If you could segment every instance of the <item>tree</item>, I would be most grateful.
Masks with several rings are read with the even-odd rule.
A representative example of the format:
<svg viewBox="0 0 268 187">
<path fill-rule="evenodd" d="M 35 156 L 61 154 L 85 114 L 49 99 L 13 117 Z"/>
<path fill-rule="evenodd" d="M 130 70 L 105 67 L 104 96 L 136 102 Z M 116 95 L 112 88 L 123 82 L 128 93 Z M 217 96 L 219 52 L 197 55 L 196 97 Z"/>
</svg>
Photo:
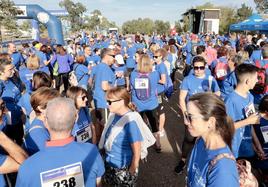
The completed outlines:
<svg viewBox="0 0 268 187">
<path fill-rule="evenodd" d="M 246 6 L 246 5 L 244 2 L 238 10 L 237 8 L 237 19 L 238 21 L 242 21 L 249 17 L 251 14 L 252 16 L 253 9 L 250 7 Z"/>
<path fill-rule="evenodd" d="M 183 31 L 182 26 L 179 21 L 175 21 L 175 28 L 177 33 L 181 33 Z"/>
<path fill-rule="evenodd" d="M 30 20 L 27 20 L 23 21 L 21 25 L 19 27 L 21 30 L 26 31 L 30 31 L 31 29 L 31 21 Z"/>
<path fill-rule="evenodd" d="M 18 31 L 18 27 L 17 25 L 15 16 L 20 14 L 23 12 L 14 6 L 15 5 L 13 1 L 9 0 L 0 0 L 0 42 L 2 42 L 2 36 L 1 29 L 2 31 L 2 26 L 6 28 L 8 30 L 12 32 L 16 32 Z"/>
<path fill-rule="evenodd" d="M 165 22 L 161 20 L 157 20 L 154 22 L 155 26 L 154 27 L 156 32 L 159 34 L 168 34 L 170 29 L 170 24 L 169 22 Z"/>
<path fill-rule="evenodd" d="M 82 29 L 83 27 L 83 17 L 82 19 L 83 13 L 87 11 L 86 7 L 82 4 L 78 2 L 79 3 L 74 3 L 73 1 L 69 0 L 64 0 L 59 3 L 60 8 L 61 7 L 64 7 L 67 11 L 69 14 L 67 18 L 67 19 L 71 24 L 71 31 L 78 31 Z"/>
<path fill-rule="evenodd" d="M 148 34 L 152 34 L 154 31 L 155 27 L 155 23 L 150 18 L 146 18 L 142 19 L 143 18 L 139 18 L 136 20 L 131 20 L 124 23 L 123 22 L 122 28 L 122 32 L 125 34 L 130 34 L 130 33 L 134 34 L 139 33 Z"/>
<path fill-rule="evenodd" d="M 256 8 L 259 14 L 260 13 L 266 13 L 268 8 L 268 4 L 267 0 L 254 0 L 255 4 L 256 4 Z"/>
</svg>

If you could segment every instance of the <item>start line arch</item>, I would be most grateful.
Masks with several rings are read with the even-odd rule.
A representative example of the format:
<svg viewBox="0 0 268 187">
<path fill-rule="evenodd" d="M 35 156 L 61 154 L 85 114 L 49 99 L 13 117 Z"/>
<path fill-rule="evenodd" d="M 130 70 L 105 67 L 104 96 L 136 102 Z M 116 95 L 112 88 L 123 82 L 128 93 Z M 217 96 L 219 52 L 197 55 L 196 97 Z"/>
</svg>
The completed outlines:
<svg viewBox="0 0 268 187">
<path fill-rule="evenodd" d="M 16 5 L 17 8 L 23 11 L 23 14 L 17 15 L 16 18 L 21 19 L 33 19 L 43 24 L 44 24 L 48 31 L 49 37 L 51 40 L 55 40 L 57 45 L 58 44 L 64 45 L 64 41 L 63 37 L 62 26 L 61 21 L 55 16 L 51 14 L 47 11 L 38 5 L 36 4 L 19 4 L 21 5 Z"/>
</svg>

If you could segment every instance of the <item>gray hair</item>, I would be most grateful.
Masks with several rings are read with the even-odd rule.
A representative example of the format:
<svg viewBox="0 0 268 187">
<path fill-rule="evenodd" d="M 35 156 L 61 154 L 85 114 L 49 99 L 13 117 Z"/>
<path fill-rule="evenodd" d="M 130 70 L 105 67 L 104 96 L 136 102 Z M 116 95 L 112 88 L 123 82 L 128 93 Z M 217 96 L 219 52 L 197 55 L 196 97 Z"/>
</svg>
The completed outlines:
<svg viewBox="0 0 268 187">
<path fill-rule="evenodd" d="M 71 131 L 75 122 L 76 118 L 76 108 L 73 100 L 69 98 L 65 98 L 60 97 L 53 99 L 48 102 L 46 110 L 47 124 L 49 127 L 49 129 L 55 132 L 66 132 Z"/>
<path fill-rule="evenodd" d="M 102 59 L 107 55 L 112 52 L 113 52 L 113 50 L 109 48 L 105 48 L 101 50 L 101 54 L 100 55 L 101 59 Z"/>
</svg>

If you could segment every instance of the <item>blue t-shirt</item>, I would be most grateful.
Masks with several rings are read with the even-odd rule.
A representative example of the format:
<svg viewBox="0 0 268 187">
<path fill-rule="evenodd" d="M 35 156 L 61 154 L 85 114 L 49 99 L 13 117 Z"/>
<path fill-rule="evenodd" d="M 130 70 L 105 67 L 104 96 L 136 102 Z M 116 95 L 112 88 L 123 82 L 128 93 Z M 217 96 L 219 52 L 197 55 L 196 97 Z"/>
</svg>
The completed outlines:
<svg viewBox="0 0 268 187">
<path fill-rule="evenodd" d="M 115 80 L 115 75 L 111 68 L 105 63 L 101 63 L 97 65 L 94 71 L 94 83 L 93 96 L 96 109 L 97 108 L 107 108 L 107 102 L 105 97 L 105 93 L 106 94 L 102 88 L 102 82 L 107 81 L 110 86 L 114 86 Z"/>
<path fill-rule="evenodd" d="M 46 146 L 46 148 L 40 151 L 27 159 L 20 167 L 18 174 L 16 183 L 16 187 L 41 187 L 41 178 L 44 182 L 50 182 L 48 181 L 55 180 L 50 184 L 56 186 L 55 182 L 63 183 L 61 179 L 68 176 L 65 172 L 75 173 L 72 180 L 68 179 L 67 183 L 74 182 L 78 185 L 78 176 L 83 175 L 83 184 L 78 186 L 85 186 L 87 187 L 96 186 L 96 179 L 103 175 L 105 170 L 103 162 L 101 157 L 96 146 L 88 143 L 80 143 L 73 141 L 72 142 L 64 145 Z"/>
<path fill-rule="evenodd" d="M 235 91 L 234 91 L 228 95 L 225 100 L 225 104 L 227 112 L 227 113 L 233 120 L 235 122 L 245 119 L 248 116 L 245 114 L 253 112 L 254 108 L 253 97 L 249 92 L 246 98 L 245 98 L 240 95 Z M 246 126 L 236 129 L 235 136 L 234 134 L 232 145 L 232 150 L 236 158 L 239 157 L 250 157 L 254 155 L 252 144 L 251 126 L 250 124 Z"/>
<path fill-rule="evenodd" d="M 87 66 L 86 66 L 82 64 L 75 64 L 73 68 L 73 69 L 75 72 L 76 78 L 77 76 L 78 86 L 79 86 L 87 90 L 88 81 L 89 77 L 89 73 L 88 75 L 89 70 L 88 70 Z"/>
<path fill-rule="evenodd" d="M 225 153 L 232 154 L 228 146 L 214 150 L 210 150 L 206 148 L 204 140 L 201 138 L 199 138 L 196 143 L 191 153 L 188 165 L 187 172 L 188 173 L 187 178 L 187 187 L 207 187 L 222 186 L 239 187 L 239 179 L 238 172 L 236 166 L 236 162 L 233 160 L 227 158 L 223 158 L 217 161 L 214 167 L 209 171 L 208 170 L 210 165 L 210 161 L 220 154 Z"/>
<path fill-rule="evenodd" d="M 84 142 L 86 141 L 84 140 L 88 140 L 85 142 L 90 142 L 92 135 L 91 128 L 91 124 L 92 122 L 91 117 L 89 111 L 87 107 L 85 107 L 80 109 L 78 114 L 78 118 L 72 130 L 72 136 L 74 136 L 78 142 L 80 140 Z M 89 126 L 89 131 L 88 129 Z M 77 137 L 78 136 L 80 137 Z"/>
<path fill-rule="evenodd" d="M 19 106 L 22 108 L 24 108 L 26 112 L 26 118 L 25 127 L 24 131 L 27 132 L 30 127 L 29 117 L 31 112 L 33 111 L 30 101 L 30 97 L 31 97 L 29 93 L 27 92 L 25 92 L 21 97 L 19 100 L 18 105 Z"/>
<path fill-rule="evenodd" d="M 139 77 L 139 72 L 135 71 L 133 71 L 130 76 L 130 80 L 131 92 L 132 101 L 135 105 L 136 106 L 138 111 L 140 112 L 144 111 L 151 110 L 155 109 L 158 105 L 157 92 L 157 85 L 159 80 L 159 76 L 158 72 L 154 71 L 150 73 L 149 74 L 150 95 L 149 99 L 143 101 L 138 99 L 135 87 L 135 79 Z"/>
<path fill-rule="evenodd" d="M 256 60 L 261 60 L 262 56 L 262 51 L 260 50 L 254 50 L 251 55 L 250 58 L 251 61 L 256 62 Z"/>
<path fill-rule="evenodd" d="M 122 65 L 118 66 L 113 65 L 112 68 L 116 76 L 115 85 L 118 86 L 124 86 L 126 83 L 125 78 L 126 72 L 127 74 L 127 69 L 126 65 Z"/>
<path fill-rule="evenodd" d="M 18 71 L 19 69 L 19 68 L 22 64 L 23 62 L 24 64 L 24 59 L 22 55 L 20 54 L 22 53 L 16 52 L 15 52 L 11 55 L 12 63 Z"/>
<path fill-rule="evenodd" d="M 126 61 L 126 64 L 127 68 L 135 68 L 136 67 L 136 63 L 135 58 L 133 55 L 132 57 L 128 57 Z"/>
<path fill-rule="evenodd" d="M 229 95 L 231 93 L 232 93 L 237 84 L 237 81 L 236 76 L 234 71 L 230 73 L 226 76 L 226 77 L 221 83 L 220 92 L 221 90 L 221 98 L 225 99 L 225 97 Z"/>
<path fill-rule="evenodd" d="M 29 131 L 26 133 L 25 137 L 24 146 L 26 150 L 29 155 L 32 155 L 39 151 L 44 149 L 46 141 L 50 140 L 50 136 L 48 131 L 45 127 L 42 121 L 36 118 L 32 121 Z"/>
<path fill-rule="evenodd" d="M 156 64 L 155 69 L 159 74 L 159 79 L 161 79 L 161 75 L 164 74 L 166 77 L 166 83 L 164 84 L 157 83 L 159 84 L 157 84 L 157 88 L 158 94 L 160 94 L 164 92 L 167 85 L 168 77 L 169 76 L 168 73 L 167 69 L 164 63 L 164 62 L 159 63 L 161 64 Z"/>
<path fill-rule="evenodd" d="M 197 93 L 201 93 L 210 91 L 215 92 L 219 91 L 219 88 L 215 78 L 210 75 L 205 75 L 205 77 L 203 78 L 199 78 L 192 74 L 189 74 L 188 76 L 184 78 L 179 89 L 187 91 L 186 102 L 188 102 L 189 97 Z M 210 83 L 209 79 L 211 79 L 211 85 L 210 85 L 209 81 Z"/>
<path fill-rule="evenodd" d="M 26 88 L 26 91 L 30 93 L 31 93 L 32 89 L 32 84 L 33 74 L 37 71 L 39 71 L 39 69 L 33 70 L 31 70 L 25 67 L 26 68 L 22 68 L 19 70 L 19 74 L 21 81 L 25 84 Z"/>
<path fill-rule="evenodd" d="M 106 151 L 105 161 L 111 166 L 117 168 L 121 168 L 126 166 L 130 166 L 132 160 L 133 152 L 131 147 L 131 143 L 132 144 L 136 142 L 141 142 L 143 139 L 140 131 L 135 121 L 130 121 L 132 122 L 127 123 L 122 130 L 116 137 L 113 143 L 112 147 L 110 151 Z M 111 130 L 114 126 L 116 123 L 122 116 L 116 115 L 111 125 L 108 129 L 105 135 L 105 142 L 111 132 Z"/>
</svg>

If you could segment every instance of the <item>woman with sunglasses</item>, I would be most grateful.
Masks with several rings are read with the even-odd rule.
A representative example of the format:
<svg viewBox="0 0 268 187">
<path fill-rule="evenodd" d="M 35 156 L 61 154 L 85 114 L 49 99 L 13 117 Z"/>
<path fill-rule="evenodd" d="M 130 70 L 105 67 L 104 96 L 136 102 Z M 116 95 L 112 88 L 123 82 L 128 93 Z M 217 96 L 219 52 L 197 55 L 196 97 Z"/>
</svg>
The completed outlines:
<svg viewBox="0 0 268 187">
<path fill-rule="evenodd" d="M 85 142 L 96 143 L 95 129 L 93 124 L 91 118 L 89 110 L 87 106 L 88 103 L 87 92 L 86 90 L 78 86 L 71 86 L 67 91 L 66 96 L 69 98 L 73 99 L 75 103 L 75 105 L 78 111 L 78 115 L 77 120 L 74 126 L 72 131 L 72 135 L 76 138 L 76 141 L 81 142 Z"/>
<path fill-rule="evenodd" d="M 192 65 L 194 73 L 192 75 L 191 73 L 186 77 L 183 80 L 180 87 L 179 101 L 179 105 L 181 109 L 183 114 L 184 114 L 186 110 L 186 105 L 188 101 L 189 97 L 197 93 L 210 92 L 212 92 L 218 95 L 220 95 L 220 93 L 218 85 L 216 81 L 213 76 L 206 74 L 205 71 L 206 62 L 204 58 L 200 56 L 195 56 L 192 61 Z M 183 139 L 182 150 L 182 157 L 179 163 L 175 168 L 175 172 L 179 174 L 183 171 L 188 153 L 190 152 L 193 146 L 195 140 L 188 132 L 185 127 L 184 141 Z M 183 115 L 184 117 L 184 125 L 187 122 L 185 116 Z"/>
<path fill-rule="evenodd" d="M 126 89 L 117 87 L 118 88 L 113 88 L 108 91 L 106 96 L 109 107 L 110 115 L 108 120 L 103 131 L 101 139 L 99 143 L 99 147 L 100 149 L 104 148 L 105 168 L 105 172 L 104 179 L 105 183 L 114 186 L 135 186 L 137 179 L 138 172 L 139 162 L 142 157 L 141 153 L 143 137 L 142 135 L 141 126 L 145 127 L 150 134 L 150 131 L 143 121 L 141 117 L 138 113 L 133 111 L 134 107 L 130 102 L 130 96 Z M 151 145 L 155 142 L 153 141 Z"/>
<path fill-rule="evenodd" d="M 186 126 L 192 137 L 199 137 L 196 142 L 191 154 L 188 165 L 187 174 L 187 187 L 198 186 L 204 186 L 208 187 L 215 186 L 226 186 L 239 187 L 239 178 L 236 166 L 236 162 L 231 150 L 231 146 L 234 133 L 234 124 L 231 118 L 226 113 L 224 102 L 217 95 L 210 93 L 199 93 L 190 97 L 187 105 L 187 109 L 184 114 Z"/>
</svg>

